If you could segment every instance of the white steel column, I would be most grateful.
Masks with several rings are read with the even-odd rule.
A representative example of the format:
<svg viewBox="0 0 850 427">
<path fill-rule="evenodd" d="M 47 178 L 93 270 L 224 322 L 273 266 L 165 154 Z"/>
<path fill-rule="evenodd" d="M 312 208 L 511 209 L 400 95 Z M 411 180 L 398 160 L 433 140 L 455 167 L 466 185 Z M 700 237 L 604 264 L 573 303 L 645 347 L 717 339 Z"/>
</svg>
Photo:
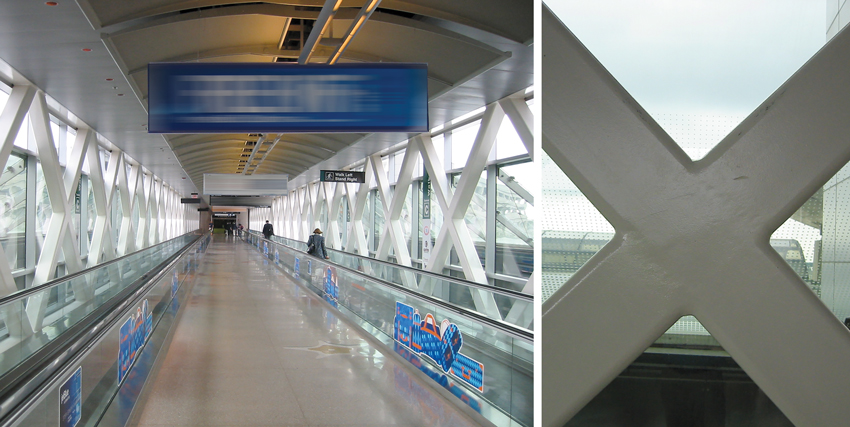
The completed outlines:
<svg viewBox="0 0 850 427">
<path fill-rule="evenodd" d="M 329 199 L 331 200 L 330 204 L 329 217 L 328 244 L 337 250 L 342 250 L 342 243 L 339 222 L 339 218 L 342 207 L 342 198 L 344 191 L 344 183 L 333 183 L 333 192 Z"/>
<path fill-rule="evenodd" d="M 768 243 L 771 234 L 850 160 L 849 125 L 850 93 L 845 74 L 850 68 L 850 31 L 839 34 L 749 116 L 703 159 L 694 163 L 546 7 L 543 16 L 544 89 L 543 148 L 615 228 L 616 236 L 543 304 L 543 425 L 560 427 L 683 315 L 693 314 L 778 407 L 796 426 L 844 426 L 850 417 L 846 391 L 850 378 L 847 362 L 850 351 L 850 333 Z"/>
<path fill-rule="evenodd" d="M 82 165 L 81 161 L 77 161 L 77 170 L 68 181 L 62 180 L 61 169 L 51 130 L 44 92 L 38 91 L 35 96 L 30 113 L 36 142 L 42 167 L 44 179 L 52 209 L 51 219 L 45 236 L 41 254 L 35 270 L 32 286 L 37 286 L 54 278 L 60 251 L 63 251 L 67 270 L 72 273 L 82 269 L 79 253 L 79 244 L 74 238 L 72 219 L 73 212 L 65 185 L 66 181 L 75 186 L 79 178 L 79 169 Z M 27 315 L 34 330 L 40 330 L 47 304 L 47 294 L 43 292 L 29 297 L 27 305 Z M 75 151 L 81 152 L 88 141 L 88 132 L 84 130 L 78 134 L 77 144 L 81 147 L 75 147 Z M 75 288 L 75 296 L 81 301 L 86 301 L 88 296 L 81 288 Z"/>
<path fill-rule="evenodd" d="M 13 90 L 0 116 L 0 135 L 3 139 L 0 148 L 0 167 L 5 167 L 11 152 L 20 127 L 29 109 L 36 91 L 32 86 L 16 85 Z M 8 263 L 5 251 L 0 246 L 0 294 L 7 295 L 18 290 L 11 272 L 11 268 Z"/>
<path fill-rule="evenodd" d="M 126 165 L 126 160 L 122 155 L 121 165 L 118 170 L 117 189 L 119 191 L 122 210 L 122 214 L 117 247 L 117 254 L 119 257 L 129 253 L 129 236 L 132 227 L 131 220 L 133 202 L 132 197 L 131 188 L 135 187 L 135 180 L 137 177 L 137 171 L 135 166 L 130 165 L 130 176 L 128 177 Z M 117 226 L 113 223 L 113 227 Z"/>
<path fill-rule="evenodd" d="M 498 101 L 524 145 L 531 159 L 534 160 L 533 116 L 531 110 L 526 103 L 523 97 L 517 96 L 512 96 Z"/>
<path fill-rule="evenodd" d="M 369 252 L 362 221 L 365 209 L 373 173 L 371 165 L 371 159 L 367 158 L 364 168 L 365 174 L 365 182 L 360 184 L 357 188 L 355 184 L 346 184 L 350 203 L 354 199 L 354 206 L 352 218 L 353 226 L 348 239 L 350 248 L 346 248 L 346 250 L 353 253 L 355 249 L 359 255 L 369 257 Z"/>
</svg>

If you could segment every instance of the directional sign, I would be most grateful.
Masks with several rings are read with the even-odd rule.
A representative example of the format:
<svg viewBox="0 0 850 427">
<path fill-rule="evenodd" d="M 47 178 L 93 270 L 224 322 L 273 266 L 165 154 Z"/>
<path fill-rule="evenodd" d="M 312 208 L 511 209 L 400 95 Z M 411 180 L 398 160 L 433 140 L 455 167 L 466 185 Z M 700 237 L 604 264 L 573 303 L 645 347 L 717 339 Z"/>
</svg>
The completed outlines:
<svg viewBox="0 0 850 427">
<path fill-rule="evenodd" d="M 321 170 L 321 182 L 333 182 L 356 183 L 365 183 L 365 172 L 349 171 L 339 171 Z"/>
<path fill-rule="evenodd" d="M 149 111 L 149 133 L 244 133 L 269 132 L 273 133 L 378 132 L 428 132 L 428 72 L 426 64 L 378 63 L 338 64 L 308 64 L 296 66 L 278 63 L 152 63 L 148 65 Z"/>
</svg>

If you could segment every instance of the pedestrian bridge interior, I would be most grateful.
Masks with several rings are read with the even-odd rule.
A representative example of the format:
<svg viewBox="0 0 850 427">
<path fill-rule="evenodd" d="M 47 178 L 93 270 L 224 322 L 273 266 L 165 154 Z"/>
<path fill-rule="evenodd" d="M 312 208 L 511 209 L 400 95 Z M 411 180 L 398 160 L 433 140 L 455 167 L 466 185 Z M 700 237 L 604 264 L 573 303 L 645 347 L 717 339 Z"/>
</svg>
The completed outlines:
<svg viewBox="0 0 850 427">
<path fill-rule="evenodd" d="M 374 0 L 112 2 L 100 0 L 16 1 L 0 4 L 0 165 L 0 328 L 1 422 L 7 425 L 145 425 L 337 425 L 351 423 L 398 425 L 533 425 L 533 229 L 538 178 L 533 166 L 533 1 L 466 2 Z M 259 62 L 293 66 L 317 63 L 411 62 L 428 64 L 429 133 L 155 134 L 147 132 L 147 64 L 154 62 Z M 286 196 L 235 197 L 204 192 L 204 173 L 251 175 L 288 174 Z M 307 257 L 303 243 L 316 227 L 324 231 L 330 260 Z M 367 182 L 342 184 L 318 181 L 320 170 L 363 171 Z M 232 222 L 245 225 L 241 236 L 222 233 Z M 268 219 L 276 234 L 267 240 L 258 233 Z M 442 354 L 427 351 L 431 344 L 445 347 Z M 196 193 L 201 204 L 181 203 Z"/>
</svg>

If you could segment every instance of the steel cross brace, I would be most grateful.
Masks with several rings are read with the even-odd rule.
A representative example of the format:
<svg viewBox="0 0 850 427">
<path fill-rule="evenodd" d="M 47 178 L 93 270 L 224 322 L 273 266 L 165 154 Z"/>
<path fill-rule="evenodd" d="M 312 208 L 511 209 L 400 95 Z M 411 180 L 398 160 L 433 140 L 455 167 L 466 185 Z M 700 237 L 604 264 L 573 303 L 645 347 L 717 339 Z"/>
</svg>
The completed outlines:
<svg viewBox="0 0 850 427">
<path fill-rule="evenodd" d="M 693 314 L 796 426 L 844 426 L 850 418 L 846 387 L 850 384 L 850 332 L 769 245 L 769 236 L 850 159 L 850 121 L 846 120 L 850 97 L 845 71 L 850 70 L 850 30 L 838 35 L 703 159 L 694 163 L 546 7 L 543 14 L 543 148 L 616 229 L 616 236 L 543 305 L 543 425 L 560 427 L 682 316 Z"/>
</svg>

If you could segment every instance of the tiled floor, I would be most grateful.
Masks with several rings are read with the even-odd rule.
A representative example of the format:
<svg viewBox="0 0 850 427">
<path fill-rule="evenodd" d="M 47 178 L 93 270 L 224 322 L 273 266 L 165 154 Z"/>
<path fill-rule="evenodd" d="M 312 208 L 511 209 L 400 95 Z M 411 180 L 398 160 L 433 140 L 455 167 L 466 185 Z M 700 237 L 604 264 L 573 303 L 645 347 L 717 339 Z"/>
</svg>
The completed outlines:
<svg viewBox="0 0 850 427">
<path fill-rule="evenodd" d="M 449 402 L 409 375 L 408 367 L 386 358 L 318 301 L 288 280 L 247 245 L 226 236 L 216 236 L 204 260 L 188 306 L 177 326 L 173 340 L 160 370 L 148 387 L 152 387 L 138 418 L 138 426 L 225 425 L 324 426 L 463 426 L 476 424 Z"/>
</svg>

